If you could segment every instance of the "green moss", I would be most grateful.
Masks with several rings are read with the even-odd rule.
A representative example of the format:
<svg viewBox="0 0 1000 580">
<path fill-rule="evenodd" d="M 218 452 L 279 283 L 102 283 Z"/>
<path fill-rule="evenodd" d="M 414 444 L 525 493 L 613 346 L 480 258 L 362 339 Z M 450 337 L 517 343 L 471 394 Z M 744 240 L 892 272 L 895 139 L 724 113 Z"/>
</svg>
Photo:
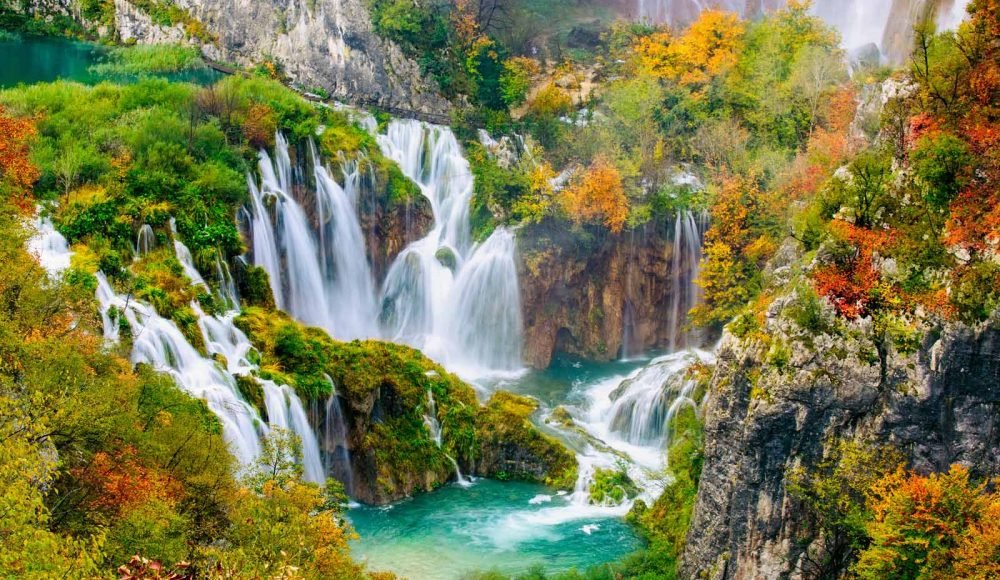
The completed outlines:
<svg viewBox="0 0 1000 580">
<path fill-rule="evenodd" d="M 613 469 L 597 468 L 594 473 L 589 492 L 590 496 L 590 503 L 598 505 L 618 505 L 627 499 L 635 498 L 639 492 L 637 485 L 632 481 L 627 472 L 626 465 L 622 462 Z"/>
<path fill-rule="evenodd" d="M 538 402 L 533 399 L 504 391 L 497 391 L 478 413 L 476 423 L 476 440 L 482 448 L 516 448 L 518 452 L 531 458 L 543 468 L 544 474 L 541 478 L 534 473 L 503 470 L 508 478 L 541 482 L 560 489 L 571 489 L 577 480 L 577 465 L 575 457 L 565 446 L 553 438 L 540 432 L 527 418 L 537 409 Z"/>
<path fill-rule="evenodd" d="M 236 380 L 237 386 L 244 399 L 256 407 L 262 418 L 266 423 L 268 421 L 263 389 L 259 382 L 248 376 L 240 375 L 236 375 Z"/>
</svg>

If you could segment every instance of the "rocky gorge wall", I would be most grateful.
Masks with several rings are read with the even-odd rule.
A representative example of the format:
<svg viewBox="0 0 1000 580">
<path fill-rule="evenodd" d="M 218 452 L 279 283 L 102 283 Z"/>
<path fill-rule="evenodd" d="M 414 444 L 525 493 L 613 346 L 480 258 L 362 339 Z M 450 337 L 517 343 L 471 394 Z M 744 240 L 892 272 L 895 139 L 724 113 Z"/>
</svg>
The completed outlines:
<svg viewBox="0 0 1000 580">
<path fill-rule="evenodd" d="M 686 292 L 697 262 L 690 256 L 681 256 L 680 276 L 674 280 L 672 269 L 674 258 L 674 223 L 651 223 L 621 234 L 612 234 L 601 228 L 578 230 L 564 223 L 549 222 L 525 227 L 518 231 L 518 270 L 524 325 L 524 358 L 527 366 L 544 369 L 558 352 L 595 360 L 613 360 L 625 354 L 637 354 L 645 350 L 668 347 L 673 323 L 682 328 L 684 322 L 671 316 L 674 291 Z M 680 313 L 687 312 L 691 305 L 684 299 L 680 305 Z M 687 336 L 688 343 L 698 343 L 698 336 Z"/>
<path fill-rule="evenodd" d="M 787 314 L 794 309 L 795 296 L 777 299 L 768 310 L 762 331 L 741 339 L 727 333 L 718 348 L 718 361 L 704 411 L 705 442 L 704 465 L 681 569 L 685 578 L 813 578 L 822 575 L 815 563 L 823 545 L 803 506 L 788 493 L 788 469 L 815 466 L 841 438 L 868 445 L 890 445 L 904 452 L 912 468 L 920 472 L 946 471 L 951 464 L 962 463 L 977 477 L 1000 474 L 1000 330 L 996 325 L 973 329 L 957 325 L 929 329 L 914 354 L 889 353 L 883 367 L 870 342 L 870 329 L 863 323 L 841 331 L 820 332 L 803 330 Z"/>
</svg>

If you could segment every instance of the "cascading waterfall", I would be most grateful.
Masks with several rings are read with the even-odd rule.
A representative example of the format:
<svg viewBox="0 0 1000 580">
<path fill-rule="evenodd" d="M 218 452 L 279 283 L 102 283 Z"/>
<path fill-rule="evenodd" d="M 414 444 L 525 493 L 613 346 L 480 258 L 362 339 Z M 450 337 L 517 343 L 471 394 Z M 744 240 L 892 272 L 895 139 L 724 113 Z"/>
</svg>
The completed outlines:
<svg viewBox="0 0 1000 580">
<path fill-rule="evenodd" d="M 608 431 L 617 434 L 628 443 L 636 445 L 663 447 L 669 428 L 678 411 L 686 406 L 696 407 L 690 395 L 697 382 L 684 376 L 683 371 L 690 363 L 686 355 L 681 358 L 670 356 L 654 359 L 650 364 L 622 382 L 611 395 L 612 403 L 607 413 Z"/>
<path fill-rule="evenodd" d="M 301 442 L 302 452 L 303 478 L 309 481 L 322 484 L 325 480 L 325 473 L 320 454 L 319 446 L 300 399 L 291 387 L 284 385 L 279 385 L 270 380 L 258 379 L 264 391 L 264 401 L 268 419 L 268 425 L 272 428 L 276 427 L 290 431 L 298 436 Z"/>
<path fill-rule="evenodd" d="M 345 181 L 349 189 L 345 190 L 331 178 L 313 146 L 310 142 L 316 182 L 316 211 L 320 225 L 318 229 L 318 248 L 320 264 L 329 304 L 337 309 L 332 315 L 331 327 L 327 327 L 335 337 L 345 340 L 377 336 L 375 292 L 371 271 L 366 256 L 364 237 L 357 216 L 357 209 L 359 190 L 359 169 L 356 162 L 348 170 Z"/>
<path fill-rule="evenodd" d="M 701 294 L 700 288 L 695 282 L 698 276 L 701 257 L 702 235 L 705 224 L 700 222 L 691 211 L 678 212 L 675 219 L 671 261 L 671 306 L 669 336 L 669 351 L 676 352 L 683 341 L 682 333 L 688 311 L 698 303 Z"/>
<path fill-rule="evenodd" d="M 233 376 L 221 368 L 212 360 L 201 356 L 172 321 L 159 316 L 153 308 L 130 297 L 116 294 L 103 274 L 99 272 L 97 294 L 105 327 L 105 337 L 117 341 L 120 317 L 124 317 L 131 331 L 133 347 L 131 357 L 133 364 L 146 363 L 156 370 L 170 374 L 182 390 L 195 397 L 204 400 L 222 424 L 224 436 L 237 459 L 244 465 L 250 464 L 260 453 L 260 422 L 256 411 L 240 395 Z"/>
<path fill-rule="evenodd" d="M 377 137 L 383 154 L 397 162 L 404 174 L 416 183 L 430 202 L 434 217 L 434 227 L 425 237 L 410 244 L 390 266 L 382 291 L 382 318 L 384 335 L 393 340 L 411 344 L 464 376 L 476 376 L 493 371 L 515 371 L 521 368 L 520 352 L 521 336 L 520 299 L 516 276 L 514 239 L 511 232 L 499 227 L 483 244 L 471 247 L 468 209 L 473 190 L 471 170 L 454 135 L 449 129 L 411 120 L 392 120 L 385 134 Z"/>
<path fill-rule="evenodd" d="M 296 434 L 302 442 L 302 458 L 305 479 L 318 483 L 326 481 L 315 436 L 299 397 L 286 385 L 278 385 L 270 381 L 258 380 L 264 390 L 270 424 L 264 426 L 257 412 L 240 394 L 234 377 L 249 376 L 258 369 L 249 356 L 253 347 L 246 335 L 232 323 L 239 312 L 235 310 L 216 316 L 206 314 L 197 302 L 192 302 L 207 352 L 225 360 L 225 369 L 212 359 L 202 356 L 190 343 L 174 323 L 159 316 L 153 308 L 134 299 L 116 294 L 102 273 L 98 273 L 97 297 L 100 304 L 105 338 L 111 342 L 119 339 L 120 320 L 125 319 L 131 331 L 133 347 L 131 359 L 134 364 L 146 363 L 158 371 L 170 374 L 182 390 L 205 401 L 223 426 L 223 434 L 232 451 L 242 465 L 249 465 L 260 453 L 260 438 L 272 427 L 286 428 Z M 192 263 L 190 250 L 175 237 L 174 242 L 177 258 L 193 284 L 206 284 Z M 222 286 L 221 292 L 224 296 L 229 292 Z"/>
<path fill-rule="evenodd" d="M 33 224 L 35 235 L 29 239 L 27 245 L 29 253 L 35 256 L 39 263 L 47 272 L 52 277 L 59 275 L 69 267 L 72 254 L 67 241 L 54 227 L 50 219 L 38 217 Z"/>
<path fill-rule="evenodd" d="M 344 163 L 345 187 L 333 180 L 313 147 L 311 152 L 315 181 L 315 226 L 308 218 L 301 202 L 290 195 L 293 172 L 287 141 L 278 134 L 273 161 L 266 151 L 260 151 L 260 185 L 249 177 L 252 200 L 244 215 L 252 231 L 253 262 L 268 271 L 277 304 L 300 321 L 325 328 L 338 339 L 379 337 L 412 345 L 466 377 L 520 370 L 522 322 L 515 261 L 515 241 L 512 232 L 500 227 L 482 244 L 471 244 L 468 208 L 474 187 L 471 170 L 452 131 L 413 120 L 393 120 L 377 139 L 382 152 L 397 163 L 405 175 L 417 184 L 431 205 L 435 223 L 429 234 L 406 247 L 389 267 L 380 293 L 376 291 L 358 218 L 362 163 Z"/>
<path fill-rule="evenodd" d="M 277 305 L 305 323 L 322 327 L 338 339 L 347 340 L 377 336 L 375 290 L 365 251 L 363 235 L 356 214 L 356 204 L 339 184 L 334 181 L 311 144 L 315 183 L 315 215 L 319 227 L 314 227 L 300 202 L 291 196 L 293 174 L 287 141 L 278 133 L 274 161 L 264 149 L 259 153 L 260 187 L 249 177 L 252 201 L 249 211 L 253 242 L 253 260 L 268 272 Z M 268 206 L 273 205 L 273 223 Z"/>
</svg>

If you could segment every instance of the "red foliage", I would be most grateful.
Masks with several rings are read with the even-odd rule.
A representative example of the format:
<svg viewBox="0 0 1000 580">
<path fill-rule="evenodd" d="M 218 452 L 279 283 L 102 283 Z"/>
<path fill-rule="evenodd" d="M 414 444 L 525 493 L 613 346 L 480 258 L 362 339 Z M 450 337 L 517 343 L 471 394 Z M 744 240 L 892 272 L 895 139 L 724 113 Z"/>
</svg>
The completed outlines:
<svg viewBox="0 0 1000 580">
<path fill-rule="evenodd" d="M 852 319 L 869 315 L 874 305 L 874 291 L 882 280 L 874 264 L 874 254 L 887 245 L 889 237 L 886 232 L 870 230 L 837 220 L 831 223 L 831 231 L 835 236 L 856 250 L 851 256 L 819 268 L 812 273 L 817 292 L 829 299 L 841 316 Z"/>
<path fill-rule="evenodd" d="M 161 500 L 170 505 L 176 504 L 183 492 L 181 483 L 159 469 L 143 466 L 138 459 L 138 453 L 133 447 L 126 447 L 110 455 L 104 452 L 97 453 L 88 467 L 74 470 L 74 475 L 95 492 L 96 497 L 90 500 L 90 508 L 107 513 L 121 514 L 153 499 Z"/>
</svg>

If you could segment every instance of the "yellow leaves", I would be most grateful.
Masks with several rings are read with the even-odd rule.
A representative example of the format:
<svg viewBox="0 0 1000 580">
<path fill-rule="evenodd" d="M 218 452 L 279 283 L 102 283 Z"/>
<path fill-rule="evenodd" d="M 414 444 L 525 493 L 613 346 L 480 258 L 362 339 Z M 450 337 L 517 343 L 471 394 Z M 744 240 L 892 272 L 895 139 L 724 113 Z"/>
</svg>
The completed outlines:
<svg viewBox="0 0 1000 580">
<path fill-rule="evenodd" d="M 531 112 L 535 115 L 549 117 L 567 114 L 572 108 L 573 102 L 569 94 L 552 83 L 539 90 L 530 106 Z"/>
<path fill-rule="evenodd" d="M 520 216 L 523 221 L 536 223 L 540 222 L 548 213 L 552 205 L 554 193 L 552 182 L 556 175 L 555 171 L 547 161 L 543 161 L 532 168 L 528 174 L 529 186 L 529 193 L 518 198 L 512 206 L 512 210 L 515 215 Z"/>
<path fill-rule="evenodd" d="M 652 75 L 676 81 L 685 86 L 700 86 L 726 71 L 736 63 L 738 53 L 742 47 L 744 25 L 736 14 L 717 10 L 706 10 L 680 37 L 674 38 L 667 32 L 657 32 L 642 38 L 636 43 L 635 48 L 640 60 L 640 66 Z"/>
<path fill-rule="evenodd" d="M 608 229 L 618 234 L 624 226 L 628 213 L 629 206 L 621 176 L 617 168 L 603 155 L 598 155 L 583 174 L 578 176 L 559 194 L 559 203 L 575 223 L 600 219 Z"/>
</svg>

